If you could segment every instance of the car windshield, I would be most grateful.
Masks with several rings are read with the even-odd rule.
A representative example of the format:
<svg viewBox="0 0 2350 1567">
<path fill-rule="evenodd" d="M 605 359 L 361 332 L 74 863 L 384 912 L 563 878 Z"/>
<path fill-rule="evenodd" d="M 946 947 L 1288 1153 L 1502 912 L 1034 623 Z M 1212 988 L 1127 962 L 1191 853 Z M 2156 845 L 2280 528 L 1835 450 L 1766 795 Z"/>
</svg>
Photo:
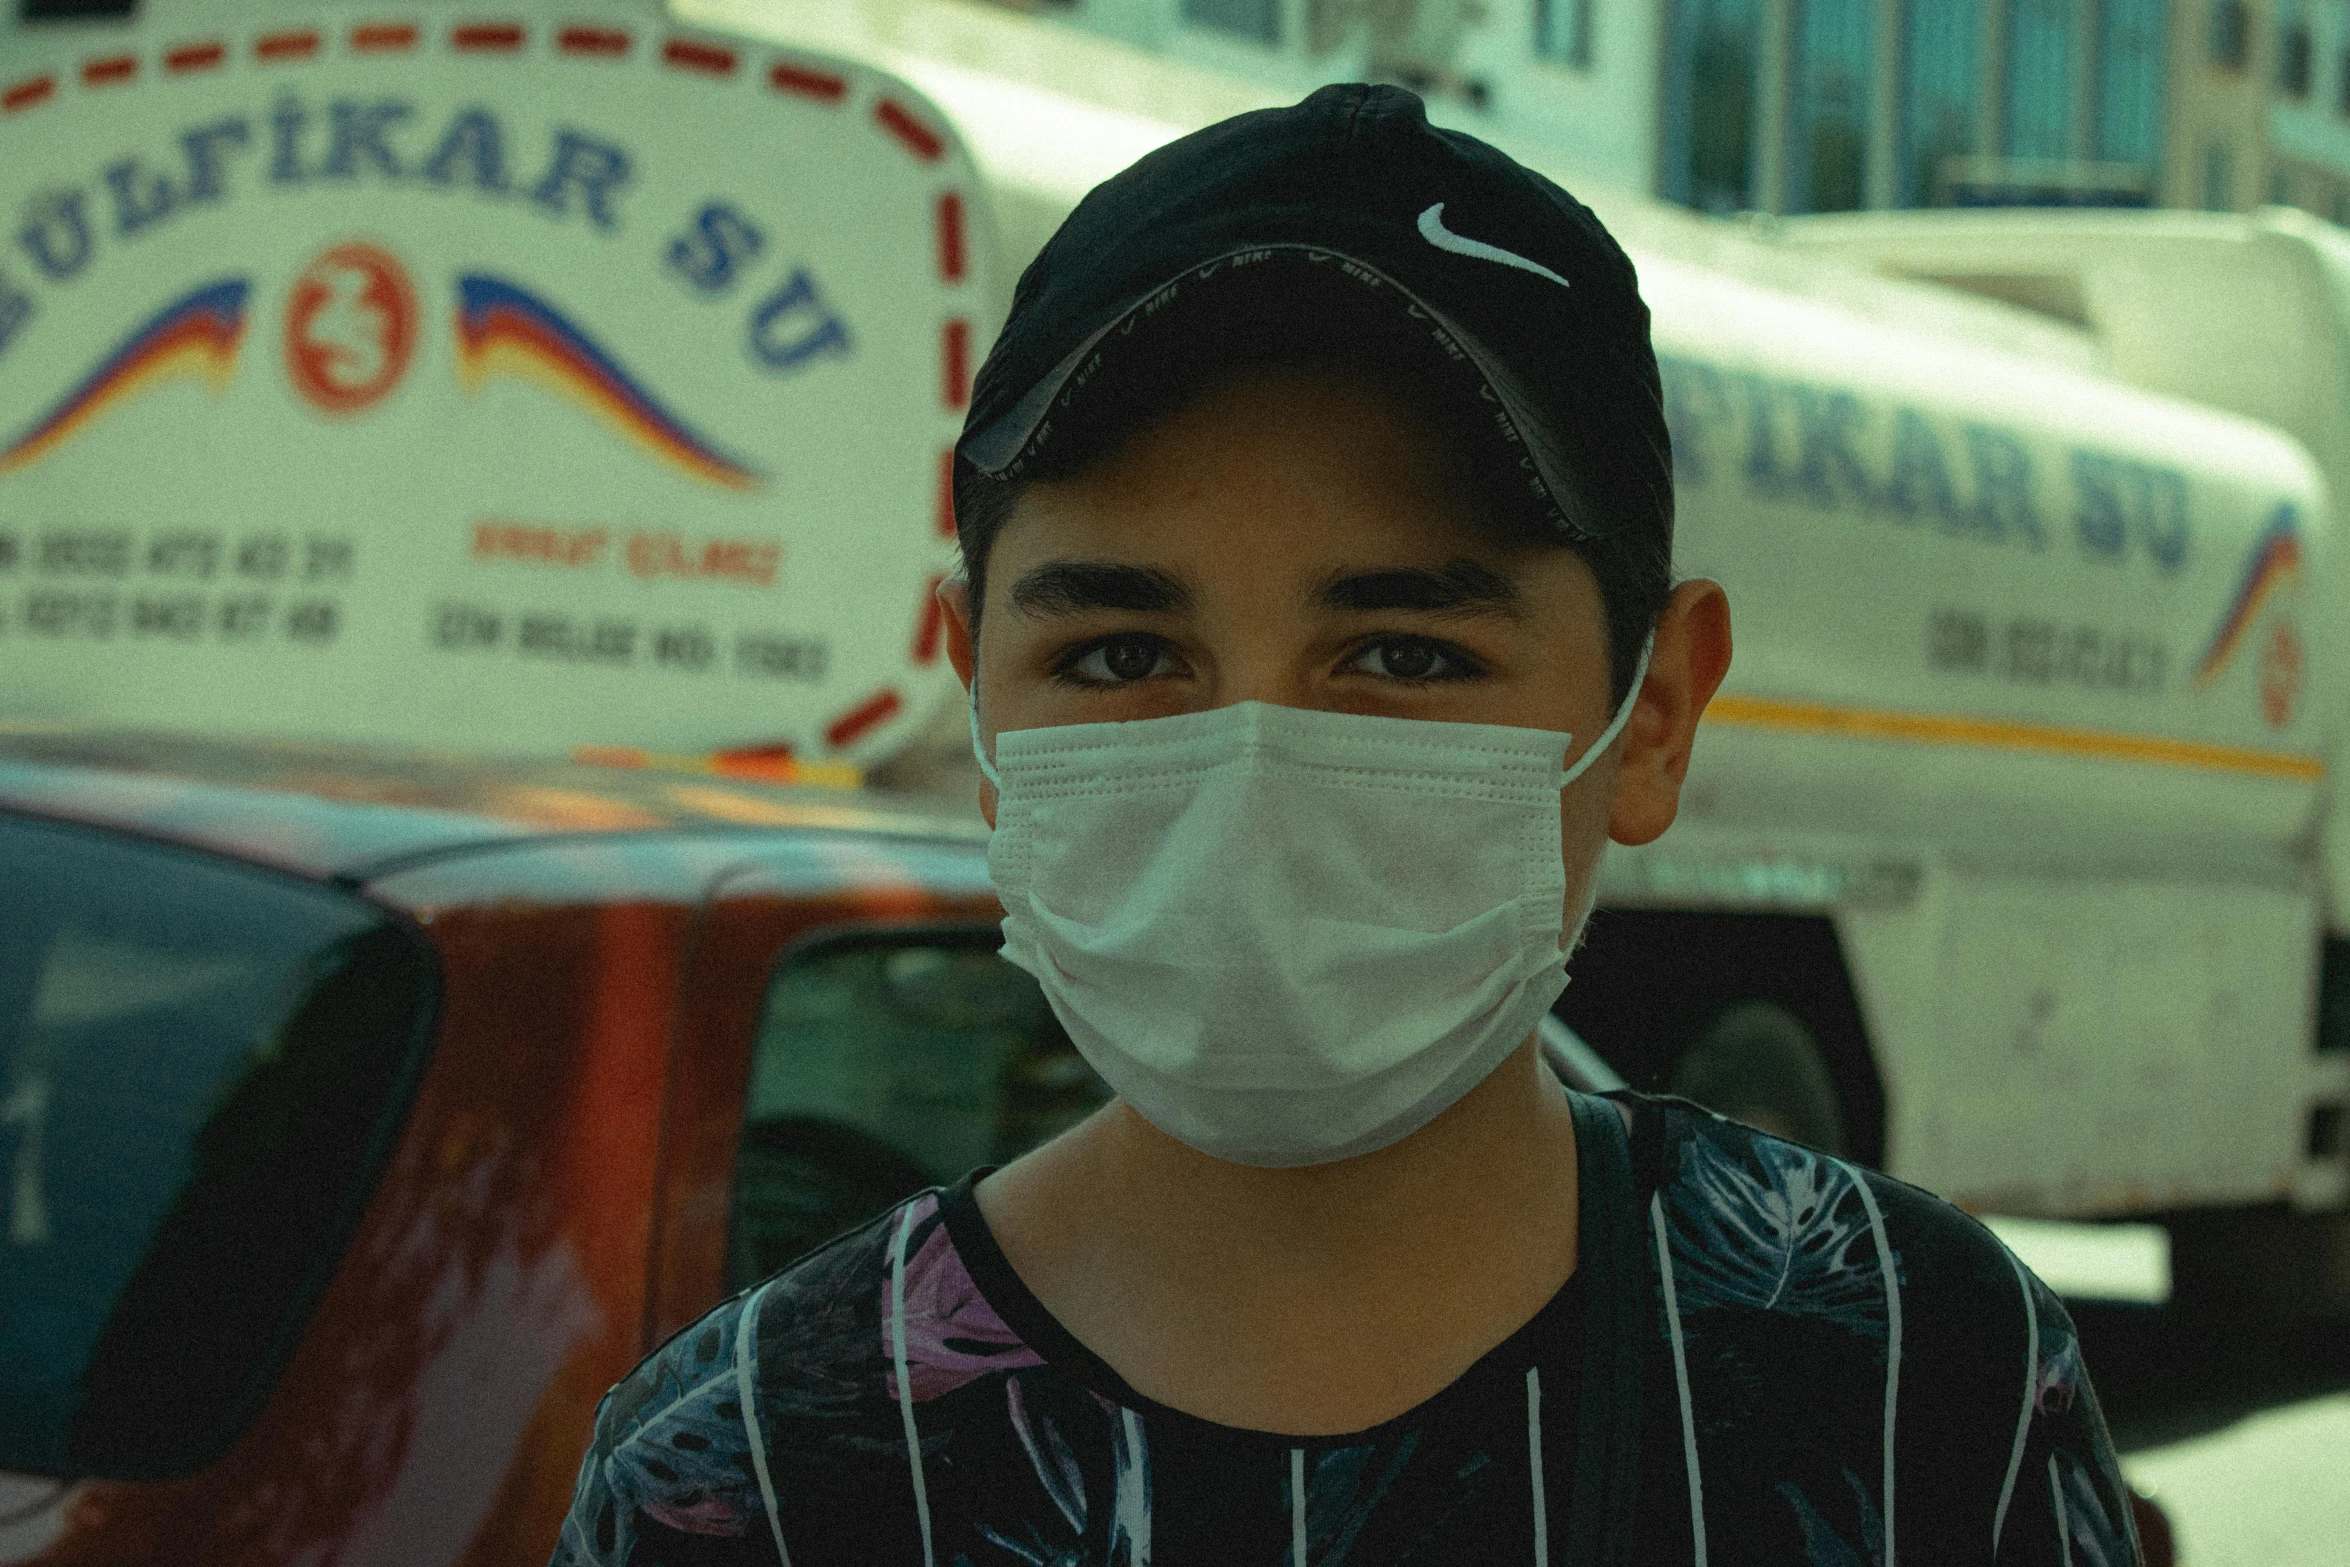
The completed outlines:
<svg viewBox="0 0 2350 1567">
<path fill-rule="evenodd" d="M 328 888 L 141 841 L 0 814 L 0 1470 L 152 1479 L 187 1471 L 227 1446 L 260 1404 L 347 1238 L 412 1082 L 437 982 L 423 941 L 383 909 Z"/>
</svg>

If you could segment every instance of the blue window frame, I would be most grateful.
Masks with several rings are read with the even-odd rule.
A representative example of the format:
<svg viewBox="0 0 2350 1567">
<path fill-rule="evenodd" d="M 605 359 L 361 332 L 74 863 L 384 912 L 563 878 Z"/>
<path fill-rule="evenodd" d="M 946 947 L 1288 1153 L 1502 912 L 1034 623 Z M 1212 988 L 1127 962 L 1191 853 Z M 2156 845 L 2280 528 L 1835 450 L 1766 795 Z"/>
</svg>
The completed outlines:
<svg viewBox="0 0 2350 1567">
<path fill-rule="evenodd" d="M 2077 59 L 2076 0 L 2008 0 L 2008 60 L 2006 154 L 2018 158 L 2064 160 L 2074 157 L 2075 87 Z"/>
<path fill-rule="evenodd" d="M 1875 0 L 1798 0 L 1790 76 L 1788 206 L 1794 212 L 1856 211 L 1863 203 L 1870 102 L 1873 82 Z"/>
<path fill-rule="evenodd" d="M 2243 0 L 2213 0 L 2207 40 L 2209 61 L 2218 69 L 2241 70 L 2248 60 L 2250 30 L 2248 10 Z"/>
<path fill-rule="evenodd" d="M 1535 51 L 1543 58 L 1581 68 L 1592 64 L 1592 0 L 1535 0 Z"/>
<path fill-rule="evenodd" d="M 2140 164 L 2151 169 L 2159 154 L 2167 36 L 2167 5 L 2164 0 L 2103 0 L 2098 12 L 2098 56 L 2095 137 L 2096 156 L 2102 160 Z"/>
<path fill-rule="evenodd" d="M 1277 45 L 1281 40 L 1281 20 L 1278 0 L 1181 0 L 1180 15 L 1185 22 L 1200 29 L 1242 38 L 1268 45 Z"/>
<path fill-rule="evenodd" d="M 1907 206 L 1934 206 L 1944 198 L 1938 178 L 1944 160 L 1978 153 L 1982 17 L 1977 0 L 1910 0 L 1905 17 L 1897 202 Z"/>
<path fill-rule="evenodd" d="M 2309 97 L 2313 74 L 2313 39 L 2309 19 L 2299 0 L 2279 0 L 2274 23 L 2277 42 L 2276 87 L 2287 98 L 2299 100 Z"/>
<path fill-rule="evenodd" d="M 1660 185 L 1666 197 L 1706 211 L 1729 212 L 1755 205 L 1756 113 L 1761 0 L 1684 0 L 1674 7 L 1667 40 L 1664 153 Z"/>
</svg>

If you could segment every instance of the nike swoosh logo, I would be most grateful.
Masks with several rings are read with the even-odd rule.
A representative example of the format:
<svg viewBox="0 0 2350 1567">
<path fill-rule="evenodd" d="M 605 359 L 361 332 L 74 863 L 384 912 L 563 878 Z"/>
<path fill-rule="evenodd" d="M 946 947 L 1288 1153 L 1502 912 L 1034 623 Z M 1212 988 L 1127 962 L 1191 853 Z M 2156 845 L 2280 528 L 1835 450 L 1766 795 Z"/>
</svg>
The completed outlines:
<svg viewBox="0 0 2350 1567">
<path fill-rule="evenodd" d="M 1433 245 L 1453 253 L 1503 264 L 1546 278 L 1564 287 L 1571 286 L 1566 278 L 1546 267 L 1495 245 L 1459 235 L 1445 228 L 1441 216 L 1444 204 L 1440 202 L 1432 205 L 1419 215 L 1417 226 L 1421 235 Z"/>
</svg>

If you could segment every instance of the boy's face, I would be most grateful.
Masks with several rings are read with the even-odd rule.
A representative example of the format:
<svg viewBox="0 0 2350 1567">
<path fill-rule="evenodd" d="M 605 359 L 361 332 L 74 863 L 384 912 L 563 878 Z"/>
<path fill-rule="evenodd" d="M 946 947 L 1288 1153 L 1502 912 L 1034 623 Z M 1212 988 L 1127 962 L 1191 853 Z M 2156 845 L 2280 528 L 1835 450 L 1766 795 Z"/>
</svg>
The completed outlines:
<svg viewBox="0 0 2350 1567">
<path fill-rule="evenodd" d="M 1300 708 L 1570 732 L 1570 764 L 1611 719 L 1606 619 L 1596 578 L 1567 547 L 1510 545 L 1479 526 L 1437 436 L 1413 411 L 1373 385 L 1332 371 L 1259 371 L 1218 385 L 1075 478 L 1028 486 L 991 546 L 975 686 L 983 744 L 1000 731 L 1169 716 L 1251 700 Z M 1718 586 L 1693 582 L 1674 592 L 1645 687 L 1615 757 L 1601 759 L 1561 795 L 1570 918 L 1581 908 L 1606 837 L 1645 843 L 1671 823 L 1697 717 L 1728 662 L 1728 619 Z M 948 584 L 949 655 L 968 684 L 975 676 L 967 589 Z M 995 791 L 982 784 L 982 811 L 994 822 Z"/>
</svg>

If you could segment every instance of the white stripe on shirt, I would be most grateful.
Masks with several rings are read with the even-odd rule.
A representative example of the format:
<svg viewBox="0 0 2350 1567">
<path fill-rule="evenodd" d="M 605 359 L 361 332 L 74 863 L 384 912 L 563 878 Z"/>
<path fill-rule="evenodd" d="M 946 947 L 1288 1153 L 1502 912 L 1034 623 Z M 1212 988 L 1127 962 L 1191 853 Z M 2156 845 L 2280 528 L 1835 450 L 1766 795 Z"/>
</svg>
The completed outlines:
<svg viewBox="0 0 2350 1567">
<path fill-rule="evenodd" d="M 1992 1545 L 1995 1558 L 2025 1450 L 2031 1419 L 2035 1407 L 2038 1376 L 2038 1335 L 2036 1303 L 2030 1283 L 2019 1260 L 2009 1251 L 2007 1256 L 2015 1275 L 2023 1301 L 2025 1317 L 2025 1373 L 2012 1448 L 1995 1513 Z"/>
<path fill-rule="evenodd" d="M 1650 1212 L 1659 1262 L 1675 1370 L 1684 1445 L 1694 1552 L 1693 1567 L 1707 1567 L 1708 1560 L 1702 1496 L 1702 1482 L 1694 1427 L 1692 1403 L 1683 1331 L 1679 1312 L 1669 1243 L 1660 1194 L 1652 1195 Z"/>
<path fill-rule="evenodd" d="M 1885 1295 L 1888 1335 L 1882 1435 L 1882 1511 L 1885 1545 L 1882 1567 L 1896 1567 L 1895 1498 L 1895 1429 L 1902 1344 L 1902 1317 L 1898 1274 L 1881 1213 L 1872 1190 L 1858 1169 L 1837 1161 L 1856 1186 L 1868 1216 L 1878 1254 Z"/>
<path fill-rule="evenodd" d="M 1534 1532 L 1533 1567 L 1548 1567 L 1547 1515 L 1540 1415 L 1541 1396 L 1538 1367 L 1529 1367 L 1527 1374 L 1528 1438 Z"/>
<path fill-rule="evenodd" d="M 739 1315 L 734 1358 L 740 1414 L 745 1426 L 752 1463 L 781 1567 L 789 1567 L 790 1560 L 781 1531 L 777 1499 L 770 1473 L 756 1402 L 757 1369 L 756 1326 L 760 1307 L 773 1279 L 752 1292 Z"/>
<path fill-rule="evenodd" d="M 1303 1449 L 1293 1448 L 1290 1452 L 1290 1486 L 1292 1502 L 1292 1567 L 1307 1567 L 1307 1545 L 1304 1464 Z"/>
<path fill-rule="evenodd" d="M 893 1248 L 891 1272 L 892 1341 L 900 1407 L 919 1526 L 924 1567 L 935 1567 L 923 1458 L 917 1430 L 907 1352 L 904 1311 L 906 1247 L 915 1209 L 910 1202 L 903 1211 Z"/>
<path fill-rule="evenodd" d="M 2055 1452 L 2051 1452 L 2048 1461 L 2048 1476 L 2054 1521 L 2060 1540 L 2062 1567 L 2071 1567 L 2072 1557 L 2070 1542 L 2069 1514 L 2065 1501 Z"/>
</svg>

